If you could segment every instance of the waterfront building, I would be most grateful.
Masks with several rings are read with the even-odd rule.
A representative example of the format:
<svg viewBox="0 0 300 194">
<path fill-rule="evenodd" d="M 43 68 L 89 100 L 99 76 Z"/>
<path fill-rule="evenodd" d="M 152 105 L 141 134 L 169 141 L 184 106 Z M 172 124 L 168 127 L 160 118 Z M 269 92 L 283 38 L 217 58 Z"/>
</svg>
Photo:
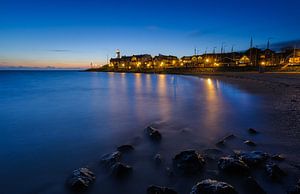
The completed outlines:
<svg viewBox="0 0 300 194">
<path fill-rule="evenodd" d="M 168 55 L 163 55 L 159 54 L 159 55 L 154 57 L 153 60 L 153 64 L 154 68 L 169 68 L 179 66 L 179 60 L 176 56 Z"/>
<path fill-rule="evenodd" d="M 195 55 L 191 56 L 183 56 L 180 60 L 180 66 L 191 67 L 201 67 L 201 66 L 203 63 L 203 56 L 201 55 Z"/>
<path fill-rule="evenodd" d="M 132 68 L 151 68 L 153 67 L 152 60 L 153 60 L 151 55 L 147 54 L 142 54 L 144 55 L 133 55 L 131 58 L 131 64 Z"/>
<path fill-rule="evenodd" d="M 160 54 L 154 57 L 148 54 L 135 55 L 129 56 L 122 56 L 119 50 L 116 51 L 116 58 L 111 58 L 107 67 L 117 69 L 147 69 L 155 68 L 159 69 L 163 68 L 186 67 L 227 67 L 250 66 L 272 66 L 283 67 L 289 65 L 300 65 L 300 49 L 286 49 L 280 52 L 276 52 L 268 48 L 264 50 L 253 47 L 243 52 L 217 53 L 207 53 L 200 55 L 184 56 L 179 60 L 176 56 L 168 55 L 164 55 Z"/>
</svg>

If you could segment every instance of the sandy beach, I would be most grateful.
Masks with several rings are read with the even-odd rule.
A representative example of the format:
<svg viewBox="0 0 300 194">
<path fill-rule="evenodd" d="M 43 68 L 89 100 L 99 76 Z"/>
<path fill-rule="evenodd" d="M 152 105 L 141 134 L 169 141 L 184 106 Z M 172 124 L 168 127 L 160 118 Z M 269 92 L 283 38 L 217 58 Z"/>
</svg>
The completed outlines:
<svg viewBox="0 0 300 194">
<path fill-rule="evenodd" d="M 231 84 L 241 89 L 264 96 L 267 100 L 265 102 L 265 106 L 272 116 L 273 128 L 271 132 L 273 136 L 278 137 L 278 143 L 285 147 L 285 151 L 293 153 L 294 158 L 291 160 L 297 161 L 297 165 L 300 166 L 300 152 L 295 152 L 295 149 L 290 149 L 300 146 L 299 137 L 300 139 L 300 73 L 266 73 L 262 74 L 258 73 L 221 73 L 219 74 L 213 74 L 197 75 L 201 77 L 214 77 L 223 81 Z"/>
</svg>

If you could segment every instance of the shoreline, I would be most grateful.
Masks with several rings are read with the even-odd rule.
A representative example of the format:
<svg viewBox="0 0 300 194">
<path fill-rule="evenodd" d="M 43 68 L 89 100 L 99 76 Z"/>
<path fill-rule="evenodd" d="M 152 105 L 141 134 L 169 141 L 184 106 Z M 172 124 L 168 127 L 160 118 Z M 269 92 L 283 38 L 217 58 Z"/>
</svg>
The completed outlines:
<svg viewBox="0 0 300 194">
<path fill-rule="evenodd" d="M 286 157 L 284 162 L 279 162 L 281 167 L 282 167 L 290 173 L 284 185 L 289 185 L 295 181 L 296 177 L 299 177 L 300 167 L 300 152 L 298 151 L 300 134 L 299 128 L 300 124 L 300 73 L 269 73 L 245 72 L 241 73 L 233 72 L 228 72 L 224 73 L 197 73 L 191 74 L 191 73 L 171 74 L 173 75 L 193 76 L 201 78 L 207 78 L 216 79 L 233 86 L 241 90 L 263 97 L 263 109 L 267 110 L 268 114 L 263 120 L 268 120 L 271 124 L 270 128 L 266 129 L 261 129 L 263 136 L 264 142 L 261 142 L 260 149 L 268 152 L 273 149 L 278 153 L 282 153 Z M 268 187 L 268 185 L 262 184 L 263 187 Z M 125 72 L 116 72 L 119 73 L 127 73 Z M 170 74 L 172 73 L 161 73 L 164 74 Z"/>
<path fill-rule="evenodd" d="M 271 72 L 261 73 L 252 71 L 244 72 L 198 72 L 194 73 L 188 72 L 157 72 L 159 73 L 142 71 L 143 72 L 129 71 L 94 71 L 88 70 L 85 72 L 130 73 L 155 74 L 178 75 L 193 76 L 205 78 L 216 78 L 232 85 L 246 91 L 256 94 L 262 95 L 269 99 L 267 105 L 275 116 L 274 124 L 279 130 L 283 130 L 290 129 L 286 131 L 291 130 L 291 134 L 287 134 L 290 136 L 295 136 L 300 138 L 300 131 L 299 133 L 294 130 L 300 129 L 300 72 Z M 296 135 L 292 133 L 295 131 Z"/>
<path fill-rule="evenodd" d="M 272 134 L 285 143 L 282 144 L 294 146 L 296 144 L 300 146 L 299 140 L 300 136 L 300 131 L 296 131 L 300 129 L 300 72 L 269 72 L 265 73 L 253 72 L 225 72 L 203 73 L 184 73 L 186 72 L 178 73 L 160 72 L 159 74 L 193 76 L 203 78 L 210 78 L 217 79 L 241 89 L 251 93 L 263 96 L 266 100 L 265 105 L 267 109 L 269 109 L 271 115 L 274 128 Z M 156 74 L 153 72 L 121 72 L 119 71 L 111 73 L 131 73 Z M 294 159 L 300 164 L 300 152 Z"/>
</svg>

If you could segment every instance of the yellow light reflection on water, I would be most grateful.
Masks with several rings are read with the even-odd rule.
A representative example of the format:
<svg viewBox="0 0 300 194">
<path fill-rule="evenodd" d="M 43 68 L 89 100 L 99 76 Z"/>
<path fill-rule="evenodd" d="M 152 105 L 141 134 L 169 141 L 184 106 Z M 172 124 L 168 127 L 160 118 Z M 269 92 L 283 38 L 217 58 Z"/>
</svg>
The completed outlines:
<svg viewBox="0 0 300 194">
<path fill-rule="evenodd" d="M 169 120 L 171 115 L 170 113 L 171 109 L 171 100 L 169 100 L 168 91 L 168 89 L 167 76 L 163 74 L 159 74 L 161 75 L 157 75 L 157 88 L 158 96 L 159 110 L 161 118 L 163 118 L 167 120 Z"/>
<path fill-rule="evenodd" d="M 206 112 L 202 120 L 202 121 L 207 128 L 211 129 L 210 134 L 211 137 L 215 137 L 215 136 L 219 131 L 217 130 L 219 126 L 215 126 L 219 118 L 220 114 L 220 110 L 219 109 L 222 102 L 219 100 L 221 100 L 218 96 L 218 85 L 217 81 L 213 80 L 210 78 L 204 80 L 205 84 L 204 83 L 205 91 L 205 98 L 206 104 L 205 102 L 206 108 Z M 212 129 L 215 129 L 213 132 Z"/>
</svg>

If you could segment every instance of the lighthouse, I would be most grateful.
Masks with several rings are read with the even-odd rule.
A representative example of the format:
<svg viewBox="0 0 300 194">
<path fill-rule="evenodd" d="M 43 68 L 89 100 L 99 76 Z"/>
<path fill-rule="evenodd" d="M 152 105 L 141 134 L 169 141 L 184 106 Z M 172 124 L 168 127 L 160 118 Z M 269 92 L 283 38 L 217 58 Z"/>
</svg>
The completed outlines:
<svg viewBox="0 0 300 194">
<path fill-rule="evenodd" d="M 121 57 L 121 53 L 119 49 L 117 49 L 116 52 L 116 58 L 120 59 Z"/>
</svg>

